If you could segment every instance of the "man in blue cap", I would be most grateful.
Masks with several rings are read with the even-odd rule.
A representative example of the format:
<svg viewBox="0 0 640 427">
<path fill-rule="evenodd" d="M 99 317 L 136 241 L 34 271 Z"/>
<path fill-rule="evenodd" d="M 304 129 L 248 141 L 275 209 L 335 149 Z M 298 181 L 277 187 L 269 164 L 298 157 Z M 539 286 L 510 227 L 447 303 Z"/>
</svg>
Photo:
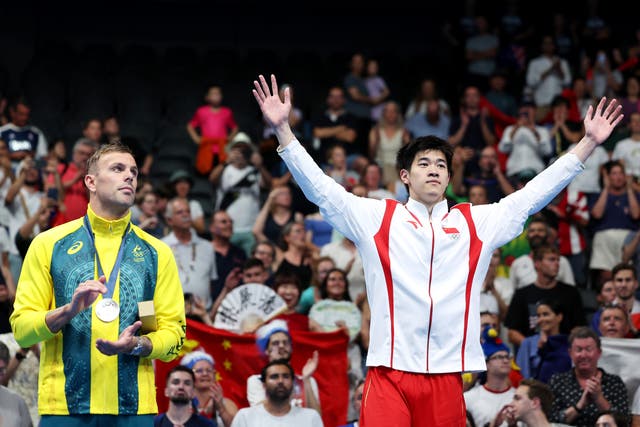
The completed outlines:
<svg viewBox="0 0 640 427">
<path fill-rule="evenodd" d="M 473 418 L 474 424 L 480 426 L 491 422 L 499 411 L 512 400 L 515 390 L 511 383 L 509 376 L 511 369 L 511 359 L 509 349 L 500 338 L 496 329 L 488 326 L 483 329 L 481 339 L 487 367 L 486 380 L 482 385 L 478 383 L 475 387 L 464 393 L 465 402 L 468 413 Z"/>
</svg>

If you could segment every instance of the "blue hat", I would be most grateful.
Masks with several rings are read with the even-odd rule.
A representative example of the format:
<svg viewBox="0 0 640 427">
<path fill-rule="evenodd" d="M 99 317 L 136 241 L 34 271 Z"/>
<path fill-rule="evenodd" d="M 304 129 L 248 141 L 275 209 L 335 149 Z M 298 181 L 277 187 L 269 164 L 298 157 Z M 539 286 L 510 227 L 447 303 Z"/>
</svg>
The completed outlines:
<svg viewBox="0 0 640 427">
<path fill-rule="evenodd" d="M 189 369 L 193 369 L 194 365 L 198 362 L 204 360 L 208 362 L 213 366 L 215 366 L 215 362 L 212 356 L 207 353 L 203 351 L 196 350 L 186 354 L 181 360 L 180 364 L 189 368 Z"/>
<path fill-rule="evenodd" d="M 481 340 L 483 351 L 485 355 L 485 359 L 489 359 L 492 355 L 500 351 L 510 352 L 509 348 L 505 345 L 499 336 L 497 330 L 487 325 L 482 332 Z"/>
<path fill-rule="evenodd" d="M 279 332 L 283 332 L 288 335 L 290 340 L 290 335 L 286 321 L 280 319 L 276 319 L 260 327 L 256 332 L 256 342 L 261 355 L 265 353 L 270 337 L 275 333 Z"/>
</svg>

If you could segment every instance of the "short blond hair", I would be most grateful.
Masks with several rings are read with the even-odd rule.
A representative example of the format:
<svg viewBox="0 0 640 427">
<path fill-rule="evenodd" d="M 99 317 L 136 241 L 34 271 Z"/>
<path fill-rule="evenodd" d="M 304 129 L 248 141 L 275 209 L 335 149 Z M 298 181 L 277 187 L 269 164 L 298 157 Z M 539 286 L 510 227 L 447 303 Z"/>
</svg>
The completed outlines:
<svg viewBox="0 0 640 427">
<path fill-rule="evenodd" d="M 89 159 L 87 163 L 87 170 L 89 174 L 95 174 L 98 162 L 103 155 L 113 153 L 125 153 L 129 154 L 133 156 L 131 149 L 127 146 L 123 144 L 118 140 L 114 140 L 106 144 L 100 146 L 96 151 Z"/>
</svg>

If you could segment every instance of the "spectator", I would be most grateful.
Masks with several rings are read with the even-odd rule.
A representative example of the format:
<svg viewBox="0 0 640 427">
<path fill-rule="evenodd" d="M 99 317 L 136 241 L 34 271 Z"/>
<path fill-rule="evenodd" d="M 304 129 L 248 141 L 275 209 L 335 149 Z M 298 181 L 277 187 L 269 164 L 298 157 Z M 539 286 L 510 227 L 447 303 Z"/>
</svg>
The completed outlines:
<svg viewBox="0 0 640 427">
<path fill-rule="evenodd" d="M 631 333 L 629 314 L 624 306 L 618 303 L 611 303 L 602 307 L 602 308 L 599 318 L 599 325 L 597 330 L 602 337 L 613 338 L 634 338 L 634 334 Z"/>
<path fill-rule="evenodd" d="M 200 350 L 196 350 L 186 354 L 179 363 L 183 366 L 191 370 L 194 377 L 194 395 L 192 401 L 196 413 L 208 419 L 215 420 L 215 425 L 222 427 L 230 427 L 238 411 L 237 405 L 231 399 L 224 397 L 224 392 L 216 377 L 215 362 L 211 355 Z"/>
<path fill-rule="evenodd" d="M 101 120 L 94 118 L 90 118 L 83 123 L 82 130 L 82 136 L 79 140 L 86 139 L 91 141 L 97 145 L 101 143 L 103 133 Z"/>
<path fill-rule="evenodd" d="M 195 427 L 215 427 L 216 425 L 211 421 L 198 413 L 194 413 L 192 407 L 192 400 L 195 396 L 195 376 L 191 369 L 181 365 L 178 365 L 171 369 L 167 375 L 164 395 L 169 399 L 169 406 L 166 412 L 157 415 L 154 419 L 154 427 L 175 426 L 175 425 Z"/>
<path fill-rule="evenodd" d="M 193 176 L 185 170 L 179 169 L 170 174 L 169 183 L 172 187 L 173 197 L 185 198 L 189 200 L 189 205 L 191 213 L 192 225 L 198 234 L 204 233 L 205 227 L 204 212 L 201 203 L 197 200 L 189 198 L 189 194 L 194 184 Z"/>
<path fill-rule="evenodd" d="M 0 342 L 0 424 L 4 427 L 30 427 L 33 425 L 29 411 L 23 398 L 3 385 L 6 372 L 9 364 L 10 356 L 8 347 L 2 342 Z"/>
<path fill-rule="evenodd" d="M 554 399 L 553 391 L 547 385 L 534 379 L 523 379 L 514 394 L 513 401 L 504 407 L 490 425 L 493 427 L 503 425 L 505 421 L 511 426 L 519 425 L 518 421 L 523 422 L 529 427 L 561 427 L 565 426 L 564 424 L 550 423 L 548 420 L 551 414 L 552 406 Z"/>
<path fill-rule="evenodd" d="M 14 240 L 15 246 L 21 260 L 25 258 L 26 254 L 31 243 L 38 234 L 50 228 L 51 226 L 51 219 L 54 212 L 54 205 L 51 199 L 44 197 L 40 200 L 40 204 L 36 213 L 27 219 L 18 230 L 15 235 Z M 15 264 L 10 264 L 13 269 Z M 11 259 L 11 253 L 9 253 L 9 259 Z"/>
<path fill-rule="evenodd" d="M 609 161 L 609 154 L 603 146 L 598 146 L 584 164 L 585 168 L 568 186 L 570 190 L 583 192 L 588 198 L 588 204 L 591 206 L 602 190 L 601 178 L 602 172 L 602 166 Z M 567 151 L 571 151 L 577 144 L 573 144 L 568 147 Z"/>
<path fill-rule="evenodd" d="M 628 415 L 622 414 L 610 411 L 602 411 L 598 417 L 594 426 L 597 427 L 624 427 L 629 425 Z"/>
<path fill-rule="evenodd" d="M 585 288 L 587 284 L 587 260 L 586 256 L 587 242 L 587 229 L 589 218 L 589 214 L 586 195 L 573 189 L 569 186 L 560 193 L 558 203 L 550 203 L 546 208 L 554 214 L 557 220 L 558 228 L 557 239 L 561 256 L 567 259 L 570 265 L 575 282 L 580 288 Z"/>
<path fill-rule="evenodd" d="M 354 152 L 361 155 L 366 155 L 366 142 L 369 131 L 372 124 L 371 117 L 371 107 L 374 103 L 372 97 L 369 93 L 366 84 L 365 77 L 365 58 L 363 54 L 357 52 L 352 55 L 349 66 L 349 72 L 344 78 L 343 85 L 346 95 L 345 109 L 355 117 L 357 121 L 357 135 L 355 143 Z"/>
<path fill-rule="evenodd" d="M 629 126 L 630 133 L 629 137 L 621 140 L 616 143 L 612 156 L 612 160 L 618 160 L 622 162 L 625 168 L 626 173 L 631 179 L 631 185 L 636 192 L 640 191 L 640 186 L 639 182 L 640 178 L 640 112 L 634 112 L 630 114 L 629 122 Z"/>
<path fill-rule="evenodd" d="M 502 277 L 498 275 L 498 270 L 501 258 L 501 249 L 497 248 L 492 255 L 480 296 L 480 312 L 489 312 L 498 316 L 500 322 L 504 321 L 507 313 L 509 304 L 513 296 L 515 290 L 512 286 L 508 278 Z"/>
<path fill-rule="evenodd" d="M 595 332 L 587 327 L 578 327 L 573 330 L 569 336 L 569 353 L 574 367 L 567 372 L 555 374 L 550 381 L 550 387 L 555 397 L 551 417 L 552 421 L 563 422 L 580 427 L 593 426 L 600 411 L 607 410 L 623 413 L 628 413 L 627 391 L 624 384 L 620 377 L 609 374 L 597 367 L 601 352 L 601 346 L 600 339 Z"/>
<path fill-rule="evenodd" d="M 361 178 L 361 182 L 366 188 L 368 198 L 383 200 L 384 199 L 394 199 L 394 194 L 383 186 L 383 171 L 380 165 L 376 163 L 370 163 L 365 168 Z"/>
<path fill-rule="evenodd" d="M 469 163 L 469 169 L 475 172 L 478 167 L 478 157 L 481 150 L 487 146 L 492 146 L 496 144 L 497 140 L 494 130 L 494 124 L 486 109 L 480 109 L 480 92 L 478 88 L 474 86 L 469 86 L 465 88 L 459 115 L 451 121 L 448 140 L 454 147 L 458 146 L 474 150 L 468 158 Z"/>
<path fill-rule="evenodd" d="M 233 138 L 238 131 L 238 126 L 235 121 L 233 113 L 231 109 L 222 105 L 223 95 L 221 87 L 214 85 L 209 88 L 205 97 L 205 105 L 198 108 L 186 128 L 190 137 L 198 147 L 195 166 L 197 171 L 203 175 L 209 174 L 215 165 L 226 162 L 225 144 Z M 199 128 L 200 134 L 195 130 Z"/>
<path fill-rule="evenodd" d="M 571 360 L 568 354 L 568 335 L 560 333 L 560 327 L 563 317 L 564 308 L 554 300 L 546 300 L 542 299 L 536 304 L 537 326 L 539 332 L 524 339 L 519 347 L 516 358 L 516 362 L 519 367 L 524 378 L 532 378 L 547 384 L 553 374 L 566 371 L 571 368 Z"/>
<path fill-rule="evenodd" d="M 274 243 L 268 240 L 264 240 L 258 242 L 252 251 L 251 256 L 258 259 L 262 261 L 266 271 L 268 274 L 268 278 L 264 283 L 271 287 L 273 284 L 273 278 L 275 270 L 276 251 L 276 247 Z"/>
<path fill-rule="evenodd" d="M 505 115 L 513 117 L 517 116 L 518 105 L 515 97 L 507 91 L 507 74 L 502 71 L 496 71 L 489 76 L 488 84 L 489 82 L 489 87 L 485 95 L 486 99 Z"/>
<path fill-rule="evenodd" d="M 573 80 L 571 88 L 571 92 L 574 99 L 573 102 L 576 104 L 571 107 L 575 107 L 578 111 L 580 115 L 580 119 L 583 121 L 590 106 L 595 108 L 596 104 L 595 98 L 592 95 L 588 86 L 585 78 L 581 76 L 576 76 Z"/>
<path fill-rule="evenodd" d="M 439 110 L 440 114 L 449 117 L 451 113 L 449 105 L 443 98 L 439 97 L 436 81 L 431 78 L 425 78 L 420 83 L 419 89 L 413 99 L 409 104 L 405 113 L 405 117 L 408 121 L 413 116 L 418 113 L 425 114 L 427 113 L 429 101 L 436 101 L 439 106 Z"/>
<path fill-rule="evenodd" d="M 636 274 L 636 270 L 632 265 L 621 263 L 615 266 L 612 270 L 612 279 L 615 291 L 615 298 L 612 303 L 622 305 L 634 323 L 637 322 L 640 329 L 640 301 L 635 297 L 635 293 L 638 288 L 638 282 Z M 600 317 L 602 313 L 602 308 L 593 315 L 591 324 L 593 329 L 599 331 Z"/>
<path fill-rule="evenodd" d="M 464 397 L 467 410 L 472 416 L 475 425 L 482 426 L 490 423 L 496 416 L 502 407 L 512 400 L 516 389 L 511 384 L 509 376 L 511 369 L 509 349 L 498 336 L 498 332 L 494 328 L 486 327 L 482 329 L 482 346 L 486 360 L 486 380 L 483 384 L 479 384 L 464 393 Z"/>
<path fill-rule="evenodd" d="M 47 149 L 48 145 L 45 137 L 41 130 L 33 125 L 29 125 L 29 120 L 31 111 L 31 107 L 24 98 L 17 98 L 9 107 L 10 122 L 0 127 L 0 139 L 6 143 L 13 168 L 16 169 L 21 161 L 27 157 L 35 159 L 44 158 L 47 154 Z"/>
<path fill-rule="evenodd" d="M 586 69 L 585 74 L 587 78 L 587 84 L 590 88 L 591 94 L 597 99 L 603 96 L 614 97 L 619 93 L 623 85 L 624 79 L 622 74 L 611 61 L 609 53 L 603 49 L 599 49 L 594 57 L 587 56 L 585 60 Z"/>
<path fill-rule="evenodd" d="M 301 295 L 298 310 L 300 313 L 307 314 L 315 302 L 319 302 L 322 298 L 320 292 L 321 285 L 329 271 L 337 267 L 333 257 L 326 255 L 322 255 L 322 252 L 318 259 L 314 260 L 312 271 L 312 280 L 311 285 L 306 288 Z"/>
<path fill-rule="evenodd" d="M 638 219 L 640 219 L 640 207 L 637 196 L 625 175 L 624 165 L 617 161 L 610 161 L 604 165 L 602 172 L 603 188 L 598 198 L 591 208 L 591 215 L 594 220 L 591 230 L 593 234 L 592 249 L 589 268 L 592 270 L 596 286 L 611 278 L 611 269 L 621 261 L 621 247 L 628 232 L 638 230 Z"/>
<path fill-rule="evenodd" d="M 349 294 L 352 301 L 357 301 L 364 297 L 365 291 L 365 286 L 364 269 L 361 257 L 354 243 L 344 236 L 340 236 L 339 238 L 329 244 L 324 246 L 320 251 L 320 256 L 327 256 L 331 258 L 336 267 L 346 272 L 349 283 Z M 322 283 L 321 279 L 318 284 Z"/>
<path fill-rule="evenodd" d="M 72 161 L 66 165 L 62 164 L 57 164 L 57 171 L 62 181 L 64 210 L 60 211 L 54 223 L 59 224 L 68 222 L 74 219 L 80 218 L 86 214 L 86 208 L 89 200 L 88 195 L 88 191 L 84 183 L 84 178 L 87 172 L 87 160 L 94 154 L 98 147 L 98 144 L 92 140 L 85 138 L 81 138 L 75 143 L 72 153 Z M 54 184 L 54 176 L 49 176 L 48 179 L 49 184 Z"/>
<path fill-rule="evenodd" d="M 517 122 L 513 125 L 509 125 L 504 131 L 501 139 L 498 148 L 502 153 L 508 154 L 506 169 L 506 176 L 515 183 L 516 177 L 522 172 L 530 170 L 537 174 L 545 168 L 547 158 L 552 154 L 552 147 L 549 132 L 545 127 L 537 125 L 535 121 L 535 107 L 532 103 L 526 103 L 521 104 L 517 114 L 519 114 Z"/>
<path fill-rule="evenodd" d="M 609 280 L 604 283 L 600 289 L 596 298 L 600 307 L 605 305 L 614 301 L 616 297 L 616 293 L 614 285 L 613 280 Z"/>
<path fill-rule="evenodd" d="M 572 80 L 570 68 L 568 62 L 555 54 L 555 45 L 553 36 L 546 34 L 541 38 L 541 51 L 540 55 L 530 60 L 527 65 L 526 78 L 526 83 L 529 89 L 532 93 L 532 97 L 537 107 L 536 114 L 536 120 L 540 119 L 546 115 L 555 96 L 561 94 L 563 88 L 569 86 Z"/>
<path fill-rule="evenodd" d="M 529 221 L 526 230 L 526 239 L 531 252 L 517 257 L 512 263 L 509 272 L 509 278 L 512 284 L 514 290 L 522 288 L 535 282 L 538 276 L 535 266 L 535 261 L 533 255 L 538 248 L 548 245 L 550 234 L 548 222 L 541 216 L 536 216 Z M 570 262 L 567 258 L 561 255 L 559 259 L 560 265 L 556 279 L 569 285 L 575 285 L 575 281 Z"/>
<path fill-rule="evenodd" d="M 292 222 L 302 222 L 304 219 L 301 213 L 294 211 L 292 207 L 292 199 L 290 187 L 284 186 L 280 186 L 272 189 L 268 196 L 255 220 L 253 230 L 256 240 L 261 241 L 267 240 L 275 243 L 279 242 L 283 227 Z"/>
<path fill-rule="evenodd" d="M 626 94 L 620 99 L 620 103 L 622 106 L 622 110 L 624 117 L 621 123 L 622 127 L 628 124 L 633 113 L 640 113 L 640 81 L 638 77 L 632 75 L 627 78 L 626 85 Z"/>
<path fill-rule="evenodd" d="M 384 104 L 389 97 L 391 93 L 384 78 L 379 75 L 379 62 L 375 59 L 369 58 L 366 63 L 365 84 L 372 104 L 371 111 L 371 121 L 376 122 L 380 120 L 383 114 Z M 399 109 L 397 113 L 401 113 Z"/>
<path fill-rule="evenodd" d="M 46 196 L 42 191 L 42 179 L 40 170 L 38 169 L 35 161 L 30 157 L 24 157 L 16 173 L 16 178 L 7 191 L 5 198 L 5 203 L 12 215 L 9 224 L 9 233 L 11 244 L 9 255 L 13 277 L 19 277 L 22 261 L 14 241 L 17 231 L 31 218 L 35 218 L 42 204 L 42 199 Z M 39 227 L 37 221 L 33 229 L 34 235 L 39 233 Z"/>
<path fill-rule="evenodd" d="M 425 111 L 417 113 L 406 119 L 405 127 L 414 139 L 421 136 L 434 135 L 443 139 L 448 139 L 450 135 L 450 119 L 449 115 L 443 113 L 441 104 L 436 100 L 426 101 Z"/>
<path fill-rule="evenodd" d="M 159 239 L 162 239 L 167 233 L 165 229 L 166 227 L 163 219 L 158 214 L 158 202 L 156 194 L 153 192 L 148 192 L 143 196 L 139 206 L 140 213 L 136 219 L 132 219 L 132 223 L 133 223 L 150 234 Z M 188 202 L 185 198 L 185 201 L 188 206 Z M 165 211 L 165 218 L 168 218 Z"/>
<path fill-rule="evenodd" d="M 537 275 L 537 279 L 532 284 L 516 290 L 510 305 L 505 322 L 505 326 L 510 329 L 508 334 L 510 342 L 516 346 L 520 346 L 524 338 L 535 334 L 538 320 L 536 305 L 541 299 L 554 300 L 562 307 L 563 317 L 561 323 L 560 332 L 567 333 L 572 327 L 586 324 L 580 294 L 576 288 L 556 280 L 559 268 L 559 253 L 556 247 L 546 245 L 538 247 L 533 253 L 533 260 Z"/>
<path fill-rule="evenodd" d="M 344 108 L 346 103 L 344 90 L 341 87 L 335 86 L 329 89 L 326 101 L 327 108 L 320 117 L 314 119 L 313 127 L 314 147 L 313 147 L 316 152 L 316 159 L 321 163 L 327 159 L 327 150 L 334 145 L 341 145 L 349 156 L 360 154 L 356 140 L 359 136 L 358 123 L 358 119 Z"/>
<path fill-rule="evenodd" d="M 287 321 L 288 329 L 290 330 L 309 331 L 309 320 L 307 315 L 295 311 L 300 300 L 301 292 L 302 288 L 300 280 L 297 275 L 286 273 L 282 273 L 275 276 L 273 288 L 276 292 L 287 304 L 287 310 L 276 318 Z"/>
<path fill-rule="evenodd" d="M 154 158 L 150 145 L 150 141 L 142 141 L 131 136 L 121 135 L 120 130 L 120 125 L 116 116 L 108 116 L 102 123 L 102 144 L 117 140 L 130 148 L 138 165 L 140 165 L 140 175 L 147 178 L 150 174 Z"/>
<path fill-rule="evenodd" d="M 340 145 L 335 145 L 327 150 L 327 163 L 324 169 L 325 173 L 333 178 L 338 183 L 342 185 L 349 192 L 360 180 L 360 175 L 351 168 L 348 168 L 346 152 L 344 148 Z"/>
<path fill-rule="evenodd" d="M 395 183 L 398 178 L 398 172 L 396 166 L 396 155 L 398 150 L 410 140 L 410 135 L 404 127 L 399 104 L 393 101 L 390 101 L 384 104 L 382 113 L 380 118 L 371 129 L 369 135 L 369 158 L 374 160 L 382 169 L 382 181 L 385 186 Z"/>
<path fill-rule="evenodd" d="M 186 318 L 205 324 L 209 326 L 214 326 L 212 318 L 213 311 L 208 311 L 203 300 L 197 296 L 188 292 L 184 292 L 185 308 L 185 314 Z"/>
<path fill-rule="evenodd" d="M 211 294 L 211 298 L 215 301 L 221 293 L 226 278 L 234 268 L 240 269 L 247 258 L 245 251 L 241 248 L 231 243 L 231 238 L 233 234 L 233 221 L 226 211 L 215 211 L 210 226 L 210 231 L 213 237 L 212 243 L 215 251 L 216 269 L 218 277 L 214 282 Z"/>
<path fill-rule="evenodd" d="M 188 201 L 183 198 L 173 198 L 167 205 L 166 217 L 172 232 L 162 239 L 171 249 L 178 267 L 178 272 L 184 293 L 190 293 L 197 296 L 207 310 L 211 309 L 213 285 L 218 278 L 216 266 L 216 254 L 210 241 L 205 240 L 197 235 L 192 227 L 191 215 Z"/>
<path fill-rule="evenodd" d="M 514 192 L 513 186 L 505 176 L 500 166 L 496 149 L 492 146 L 487 146 L 480 151 L 478 162 L 478 168 L 475 170 L 467 165 L 466 158 L 468 155 L 467 151 L 463 149 L 459 149 L 454 152 L 454 168 L 451 183 L 453 192 L 458 196 L 464 196 L 468 194 L 468 189 L 475 185 L 483 185 L 487 191 L 487 198 L 490 203 L 498 202 L 503 197 Z"/>
<path fill-rule="evenodd" d="M 285 225 L 282 231 L 281 239 L 282 243 L 282 251 L 277 255 L 276 264 L 277 262 L 276 274 L 287 272 L 298 276 L 304 288 L 310 285 L 312 272 L 311 265 L 313 258 L 317 255 L 307 243 L 304 225 L 302 222 L 293 222 Z"/>
<path fill-rule="evenodd" d="M 575 144 L 580 140 L 583 134 L 583 130 L 582 123 L 573 120 L 569 118 L 569 109 L 570 105 L 568 100 L 560 94 L 552 99 L 551 108 L 551 122 L 547 126 L 550 137 L 553 152 L 556 157 L 565 153 Z"/>
<path fill-rule="evenodd" d="M 319 427 L 323 426 L 322 420 L 316 411 L 302 407 L 298 407 L 291 404 L 290 397 L 295 388 L 295 378 L 293 370 L 286 360 L 275 360 L 269 362 L 263 369 L 259 377 L 266 397 L 264 404 L 241 409 L 231 427 L 248 427 L 258 425 L 266 427 L 295 427 L 300 426 Z"/>
<path fill-rule="evenodd" d="M 499 39 L 490 29 L 488 19 L 484 16 L 475 16 L 475 33 L 466 40 L 465 47 L 465 56 L 467 63 L 467 83 L 486 89 L 488 77 L 495 71 L 496 61 L 499 45 Z"/>
<path fill-rule="evenodd" d="M 256 341 L 260 354 L 265 356 L 270 364 L 278 360 L 289 363 L 292 352 L 291 338 L 286 322 L 282 320 L 276 319 L 260 327 L 256 332 Z M 317 383 L 313 376 L 318 364 L 318 352 L 316 351 L 306 362 L 300 375 L 296 374 L 292 377 L 293 385 L 287 395 L 287 400 L 295 407 L 313 408 L 317 413 L 321 413 L 318 388 Z M 252 407 L 265 402 L 269 397 L 260 383 L 261 375 L 252 375 L 247 380 L 247 400 Z"/>
<path fill-rule="evenodd" d="M 262 164 L 262 157 L 255 151 L 250 139 L 244 132 L 239 132 L 226 147 L 229 153 L 226 163 L 215 166 L 209 178 L 217 190 L 215 210 L 225 210 L 234 220 L 234 234 L 232 238 L 232 243 L 243 248 L 248 255 L 255 244 L 255 238 L 252 230 L 260 209 L 260 189 L 270 185 L 271 177 Z"/>
</svg>

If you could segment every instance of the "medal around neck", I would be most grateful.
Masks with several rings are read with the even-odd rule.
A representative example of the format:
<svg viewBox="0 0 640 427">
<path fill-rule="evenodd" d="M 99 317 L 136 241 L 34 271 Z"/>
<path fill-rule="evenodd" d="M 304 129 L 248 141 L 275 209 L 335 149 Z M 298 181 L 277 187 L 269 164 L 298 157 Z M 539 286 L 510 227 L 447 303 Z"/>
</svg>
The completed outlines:
<svg viewBox="0 0 640 427">
<path fill-rule="evenodd" d="M 111 298 L 104 298 L 98 302 L 96 306 L 96 315 L 102 322 L 108 323 L 114 321 L 119 315 L 120 309 L 119 305 L 116 301 Z"/>
</svg>

